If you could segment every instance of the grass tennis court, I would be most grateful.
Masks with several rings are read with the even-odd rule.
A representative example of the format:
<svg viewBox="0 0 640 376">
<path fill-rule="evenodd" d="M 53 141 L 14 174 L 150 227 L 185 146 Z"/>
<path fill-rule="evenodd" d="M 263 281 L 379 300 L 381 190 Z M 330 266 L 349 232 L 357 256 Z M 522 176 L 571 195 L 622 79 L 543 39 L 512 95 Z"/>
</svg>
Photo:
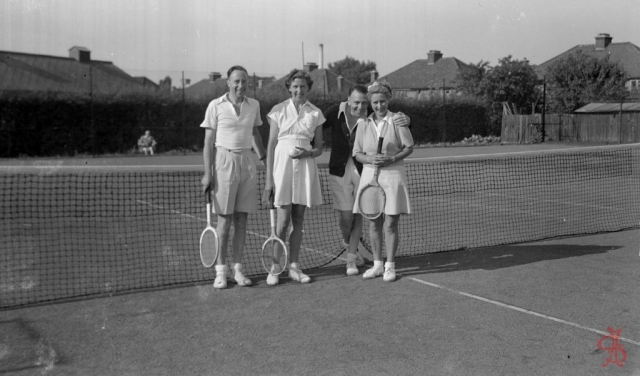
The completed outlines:
<svg viewBox="0 0 640 376">
<path fill-rule="evenodd" d="M 123 194 L 118 185 L 135 186 L 128 173 L 105 178 L 81 195 L 65 194 L 69 181 L 60 182 L 61 194 L 38 210 L 37 215 L 55 223 L 57 213 L 72 212 L 73 222 L 66 220 L 53 230 L 39 223 L 2 219 L 3 237 L 16 246 L 0 251 L 14 255 L 3 263 L 2 300 L 42 289 L 48 296 L 69 289 L 99 297 L 0 311 L 0 371 L 9 374 L 433 374 L 632 374 L 640 372 L 637 356 L 640 343 L 639 302 L 633 281 L 637 280 L 640 208 L 638 184 L 634 154 L 626 165 L 601 156 L 590 160 L 597 175 L 585 180 L 576 164 L 562 167 L 574 175 L 541 182 L 541 175 L 526 173 L 519 184 L 506 180 L 490 190 L 461 191 L 458 185 L 442 176 L 436 185 L 421 181 L 415 191 L 430 191 L 430 195 L 411 197 L 421 209 L 401 221 L 401 234 L 418 231 L 424 237 L 400 244 L 397 266 L 400 279 L 394 283 L 344 276 L 344 267 L 338 257 L 337 218 L 329 205 L 307 211 L 301 262 L 328 266 L 308 270 L 315 282 L 303 286 L 284 278 L 278 287 L 267 287 L 259 263 L 251 263 L 257 286 L 216 291 L 209 285 L 214 273 L 198 266 L 197 238 L 204 225 L 203 201 L 198 190 L 198 173 L 183 172 L 189 178 L 172 179 L 173 173 L 154 173 L 154 184 Z M 620 328 L 627 359 L 623 369 L 614 365 L 602 366 L 609 354 L 596 346 L 609 327 Z M 633 230 L 520 244 L 484 246 L 498 235 L 508 244 L 527 240 L 541 230 L 553 237 L 574 233 L 585 226 L 604 226 Z M 260 258 L 253 250 L 268 237 L 267 210 L 262 210 L 250 224 L 245 259 Z M 482 182 L 475 169 L 456 171 L 461 165 L 448 162 L 446 176 L 466 175 L 470 181 Z M 41 267 L 56 261 L 56 286 Z M 39 238 L 54 239 L 58 249 L 50 255 Z M 84 256 L 58 263 L 65 251 Z M 153 258 L 135 250 L 154 250 Z M 102 216 L 84 214 L 102 210 Z M 115 256 L 111 249 L 127 250 Z M 141 289 L 134 293 L 113 294 Z"/>
</svg>

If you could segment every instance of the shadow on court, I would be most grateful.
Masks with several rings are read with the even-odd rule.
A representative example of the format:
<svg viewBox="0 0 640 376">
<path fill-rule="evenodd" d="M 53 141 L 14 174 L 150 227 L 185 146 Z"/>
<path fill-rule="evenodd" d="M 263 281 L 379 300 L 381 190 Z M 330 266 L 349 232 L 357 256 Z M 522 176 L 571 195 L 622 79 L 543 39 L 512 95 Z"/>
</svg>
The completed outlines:
<svg viewBox="0 0 640 376">
<path fill-rule="evenodd" d="M 548 245 L 506 245 L 502 246 L 443 252 L 417 256 L 401 257 L 396 259 L 396 269 L 399 274 L 397 279 L 416 274 L 446 273 L 469 270 L 494 270 L 539 262 L 584 256 L 604 253 L 622 248 L 621 246 L 561 244 L 552 244 Z M 341 278 L 344 274 L 344 265 L 311 270 L 309 274 L 316 278 L 324 278 L 333 276 Z M 373 265 L 368 263 L 360 268 L 362 272 Z M 284 278 L 284 283 L 288 283 L 288 278 Z"/>
</svg>

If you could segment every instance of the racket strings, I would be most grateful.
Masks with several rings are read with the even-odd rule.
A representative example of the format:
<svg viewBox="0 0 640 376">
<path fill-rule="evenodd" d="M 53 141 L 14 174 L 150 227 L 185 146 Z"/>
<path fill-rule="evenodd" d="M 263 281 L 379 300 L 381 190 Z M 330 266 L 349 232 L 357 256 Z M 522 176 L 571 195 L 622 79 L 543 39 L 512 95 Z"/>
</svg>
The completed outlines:
<svg viewBox="0 0 640 376">
<path fill-rule="evenodd" d="M 282 272 L 287 266 L 288 260 L 288 255 L 286 249 L 286 245 L 278 239 L 270 239 L 263 245 L 262 258 L 263 265 L 267 272 L 271 272 L 274 274 L 278 274 Z M 278 265 L 279 267 L 274 268 L 275 265 Z"/>
<path fill-rule="evenodd" d="M 218 248 L 218 239 L 216 235 L 213 231 L 207 230 L 203 232 L 201 240 L 201 254 L 202 260 L 205 265 L 211 265 L 214 263 L 217 256 Z"/>
<path fill-rule="evenodd" d="M 380 187 L 371 186 L 366 188 L 361 192 L 359 200 L 359 207 L 362 214 L 366 217 L 372 217 L 381 214 L 384 209 L 384 190 Z"/>
</svg>

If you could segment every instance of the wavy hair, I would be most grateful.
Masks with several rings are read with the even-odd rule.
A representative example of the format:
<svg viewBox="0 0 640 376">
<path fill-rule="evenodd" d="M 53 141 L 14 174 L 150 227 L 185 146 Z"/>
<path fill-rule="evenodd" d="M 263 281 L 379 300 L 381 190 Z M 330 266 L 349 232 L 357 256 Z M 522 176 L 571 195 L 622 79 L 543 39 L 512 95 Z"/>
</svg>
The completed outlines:
<svg viewBox="0 0 640 376">
<path fill-rule="evenodd" d="M 313 83 L 313 81 L 309 73 L 303 70 L 295 69 L 293 69 L 288 75 L 285 82 L 286 87 L 288 91 L 292 82 L 296 79 L 305 79 L 307 83 L 308 89 L 309 90 L 311 90 Z"/>
</svg>

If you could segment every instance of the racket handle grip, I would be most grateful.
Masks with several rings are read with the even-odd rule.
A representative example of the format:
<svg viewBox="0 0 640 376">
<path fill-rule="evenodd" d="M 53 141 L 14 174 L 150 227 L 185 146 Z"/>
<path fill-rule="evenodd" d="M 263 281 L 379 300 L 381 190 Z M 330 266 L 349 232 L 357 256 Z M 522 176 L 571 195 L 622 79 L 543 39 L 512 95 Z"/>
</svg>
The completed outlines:
<svg viewBox="0 0 640 376">
<path fill-rule="evenodd" d="M 274 229 L 275 231 L 276 223 L 276 212 L 275 208 L 270 210 L 270 222 L 273 230 Z"/>
<path fill-rule="evenodd" d="M 382 147 L 384 139 L 383 137 L 379 137 L 378 142 L 377 150 L 377 154 L 380 154 L 382 150 Z"/>
</svg>

